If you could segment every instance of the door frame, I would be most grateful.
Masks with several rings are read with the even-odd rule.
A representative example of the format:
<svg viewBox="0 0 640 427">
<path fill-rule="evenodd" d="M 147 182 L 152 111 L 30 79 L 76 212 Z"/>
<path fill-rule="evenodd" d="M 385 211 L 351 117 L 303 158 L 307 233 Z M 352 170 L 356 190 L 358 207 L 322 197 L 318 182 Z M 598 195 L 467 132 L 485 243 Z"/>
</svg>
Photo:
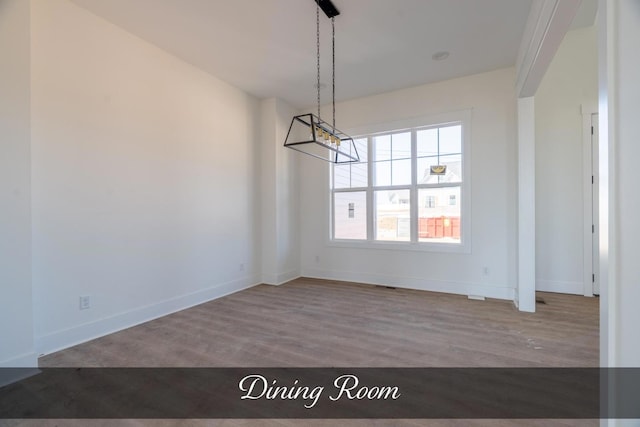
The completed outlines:
<svg viewBox="0 0 640 427">
<path fill-rule="evenodd" d="M 584 203 L 583 224 L 583 282 L 584 296 L 592 297 L 600 292 L 593 292 L 599 288 L 599 262 L 599 247 L 598 234 L 599 230 L 598 211 L 598 188 L 599 183 L 598 168 L 598 137 L 596 133 L 598 129 L 598 109 L 596 104 L 591 105 L 583 104 L 581 107 L 583 126 L 583 199 Z"/>
</svg>

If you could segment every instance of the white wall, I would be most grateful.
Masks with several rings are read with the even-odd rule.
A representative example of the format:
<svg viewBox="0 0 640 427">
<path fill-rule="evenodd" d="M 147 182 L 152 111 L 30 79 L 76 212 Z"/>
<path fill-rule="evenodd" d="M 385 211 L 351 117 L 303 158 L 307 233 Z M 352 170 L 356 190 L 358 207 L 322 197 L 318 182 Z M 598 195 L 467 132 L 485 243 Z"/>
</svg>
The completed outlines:
<svg viewBox="0 0 640 427">
<path fill-rule="evenodd" d="M 276 103 L 276 138 L 275 142 L 277 156 L 275 164 L 277 169 L 276 190 L 276 201 L 278 208 L 277 234 L 278 242 L 278 283 L 282 283 L 300 276 L 300 220 L 299 216 L 300 208 L 298 171 L 297 152 L 283 147 L 295 110 L 284 102 L 279 99 Z"/>
<path fill-rule="evenodd" d="M 617 258 L 616 297 L 614 308 L 611 313 L 617 317 L 619 339 L 616 365 L 621 366 L 640 366 L 640 339 L 638 333 L 640 322 L 640 288 L 639 284 L 640 266 L 638 259 L 640 236 L 640 193 L 637 188 L 640 181 L 640 170 L 637 163 L 640 158 L 640 82 L 638 78 L 640 71 L 640 59 L 637 48 L 637 42 L 640 38 L 640 5 L 638 1 L 624 0 L 619 2 L 615 31 L 617 31 L 616 43 L 617 47 L 617 55 L 615 67 L 617 71 L 617 81 L 614 88 L 617 105 L 617 121 L 609 124 L 616 127 L 616 155 L 617 167 L 613 172 L 616 176 L 617 202 L 617 225 L 616 232 Z"/>
<path fill-rule="evenodd" d="M 259 168 L 256 141 L 259 121 L 259 101 L 64 0 L 34 0 L 32 10 L 32 117 L 33 271 L 37 351 L 48 352 L 253 285 L 260 279 Z M 80 295 L 91 296 L 91 309 L 79 311 Z"/>
<path fill-rule="evenodd" d="M 272 98 L 261 101 L 261 135 L 260 140 L 261 174 L 262 178 L 261 187 L 262 253 L 262 281 L 267 284 L 281 284 L 300 276 L 299 206 L 296 152 L 283 146 L 295 110 L 280 99 Z"/>
<path fill-rule="evenodd" d="M 0 0 L 0 232 L 0 366 L 35 366 L 36 359 L 33 344 L 31 266 L 30 159 L 30 9 L 29 2 L 24 0 Z"/>
<path fill-rule="evenodd" d="M 535 268 L 536 260 L 535 235 L 536 231 L 535 192 L 536 187 L 535 182 L 535 139 L 536 135 L 535 128 L 535 102 L 534 97 L 519 97 L 517 101 L 518 123 L 518 239 L 518 283 L 515 302 L 520 311 L 535 312 L 536 306 L 536 275 Z"/>
<path fill-rule="evenodd" d="M 307 276 L 386 284 L 404 287 L 513 299 L 516 280 L 516 170 L 516 97 L 514 87 L 515 71 L 510 68 L 453 80 L 401 90 L 337 104 L 337 127 L 344 130 L 467 109 L 472 109 L 471 142 L 471 175 L 472 195 L 471 254 L 461 254 L 334 247 L 329 244 L 329 169 L 327 164 L 302 155 L 300 166 L 301 196 L 302 275 Z M 483 275 L 484 266 L 488 268 L 489 276 Z"/>
<path fill-rule="evenodd" d="M 640 235 L 640 193 L 637 186 L 640 181 L 640 169 L 637 162 L 640 157 L 640 79 L 640 60 L 637 49 L 637 42 L 640 38 L 640 3 L 634 0 L 620 0 L 615 2 L 600 1 L 600 49 L 602 54 L 599 60 L 601 71 L 600 102 L 604 104 L 601 108 L 600 125 L 601 153 L 601 172 L 608 171 L 608 175 L 601 176 L 601 193 L 609 196 L 602 206 L 605 210 L 600 213 L 601 221 L 608 221 L 607 238 L 601 240 L 601 272 L 608 275 L 604 281 L 601 316 L 603 320 L 601 349 L 602 363 L 606 366 L 640 367 L 640 340 L 638 332 L 640 321 L 640 288 L 639 284 L 640 266 L 638 259 Z M 627 425 L 634 425 L 634 421 L 629 421 Z"/>
<path fill-rule="evenodd" d="M 261 183 L 260 202 L 261 226 L 262 230 L 261 237 L 261 270 L 262 282 L 269 284 L 277 284 L 278 265 L 277 260 L 277 219 L 278 213 L 276 199 L 276 179 L 277 169 L 275 164 L 277 151 L 275 123 L 276 117 L 276 98 L 261 100 L 260 106 L 261 118 L 260 128 L 261 132 L 259 151 L 261 159 L 260 168 Z"/>
<path fill-rule="evenodd" d="M 567 32 L 535 95 L 536 142 L 536 289 L 541 290 L 583 294 L 583 243 L 584 239 L 583 208 L 583 127 L 581 105 L 596 105 L 598 88 L 597 57 L 597 31 L 594 26 Z"/>
</svg>

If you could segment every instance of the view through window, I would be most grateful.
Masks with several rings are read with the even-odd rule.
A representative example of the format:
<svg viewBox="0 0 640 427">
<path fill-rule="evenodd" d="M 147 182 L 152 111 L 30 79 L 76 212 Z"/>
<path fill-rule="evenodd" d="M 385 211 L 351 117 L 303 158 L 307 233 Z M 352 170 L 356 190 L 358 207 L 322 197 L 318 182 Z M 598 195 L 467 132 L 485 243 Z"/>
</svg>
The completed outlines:
<svg viewBox="0 0 640 427">
<path fill-rule="evenodd" d="M 355 241 L 460 244 L 462 239 L 463 223 L 464 146 L 462 121 L 439 125 L 377 134 L 357 138 L 355 143 L 362 162 L 333 166 L 332 209 L 333 239 Z"/>
</svg>

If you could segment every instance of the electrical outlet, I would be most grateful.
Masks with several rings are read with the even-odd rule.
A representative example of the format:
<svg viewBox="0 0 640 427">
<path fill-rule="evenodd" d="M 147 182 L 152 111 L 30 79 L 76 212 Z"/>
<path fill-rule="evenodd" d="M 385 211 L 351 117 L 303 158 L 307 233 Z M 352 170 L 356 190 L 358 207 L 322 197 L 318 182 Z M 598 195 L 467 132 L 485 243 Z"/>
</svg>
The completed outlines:
<svg viewBox="0 0 640 427">
<path fill-rule="evenodd" d="M 241 271 L 244 271 L 245 269 L 245 264 L 243 263 L 241 263 L 239 267 L 240 272 Z"/>
<path fill-rule="evenodd" d="M 488 276 L 490 275 L 490 271 L 488 267 L 484 266 L 486 267 L 484 267 L 482 272 L 483 276 Z"/>
<path fill-rule="evenodd" d="M 320 262 L 320 258 L 317 254 L 315 257 L 315 262 L 318 263 Z"/>
<path fill-rule="evenodd" d="M 88 296 L 80 296 L 79 299 L 79 309 L 81 310 L 85 310 L 90 308 L 90 297 Z"/>
</svg>

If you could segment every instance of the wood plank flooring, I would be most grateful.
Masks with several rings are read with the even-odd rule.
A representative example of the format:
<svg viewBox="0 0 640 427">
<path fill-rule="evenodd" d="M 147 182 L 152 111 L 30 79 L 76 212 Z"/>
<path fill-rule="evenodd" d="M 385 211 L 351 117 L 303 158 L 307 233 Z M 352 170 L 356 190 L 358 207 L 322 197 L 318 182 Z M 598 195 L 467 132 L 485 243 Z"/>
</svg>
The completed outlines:
<svg viewBox="0 0 640 427">
<path fill-rule="evenodd" d="M 299 279 L 278 287 L 262 285 L 40 358 L 42 367 L 157 367 L 294 367 L 533 367 L 537 366 L 582 367 L 598 367 L 598 299 L 547 293 L 540 295 L 547 304 L 538 304 L 536 314 L 519 313 L 511 302 L 498 300 L 472 301 L 462 296 L 308 279 Z M 429 426 L 452 427 L 465 426 L 598 426 L 598 420 L 194 420 L 0 420 L 0 425 L 28 427 L 53 426 L 132 426 L 204 426 L 227 427 L 256 426 Z"/>
<path fill-rule="evenodd" d="M 298 279 L 279 287 L 262 285 L 216 300 L 41 358 L 40 365 L 44 367 L 79 366 L 146 367 L 181 366 L 214 367 L 343 367 L 519 367 L 542 366 L 569 367 L 598 367 L 598 299 L 548 293 L 541 295 L 547 304 L 538 304 L 536 314 L 518 312 L 511 302 L 498 300 L 472 301 L 463 296 L 308 279 Z"/>
</svg>

